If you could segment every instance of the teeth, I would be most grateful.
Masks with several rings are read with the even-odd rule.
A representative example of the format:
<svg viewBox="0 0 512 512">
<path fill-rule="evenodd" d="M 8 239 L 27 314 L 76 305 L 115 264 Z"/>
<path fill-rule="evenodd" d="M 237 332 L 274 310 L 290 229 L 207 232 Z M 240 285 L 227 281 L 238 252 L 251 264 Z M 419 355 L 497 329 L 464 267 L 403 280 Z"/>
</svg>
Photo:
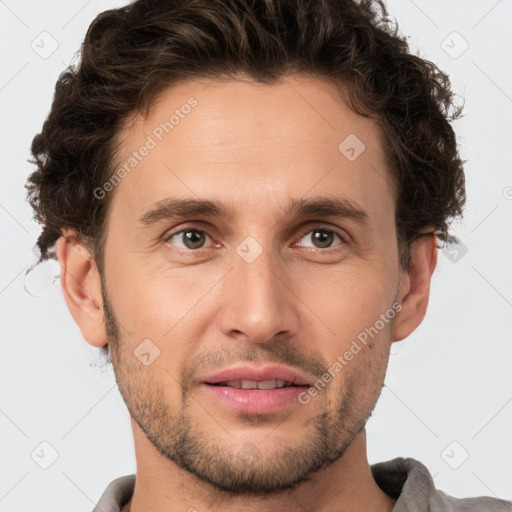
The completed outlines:
<svg viewBox="0 0 512 512">
<path fill-rule="evenodd" d="M 224 382 L 218 384 L 221 385 L 231 387 L 239 389 L 256 389 L 265 390 L 292 386 L 291 382 L 286 381 L 278 379 L 266 381 L 241 380 Z"/>
<path fill-rule="evenodd" d="M 274 389 L 277 387 L 277 383 L 276 380 L 272 380 L 270 381 L 266 381 L 258 382 L 257 386 L 259 390 L 260 389 Z"/>
<path fill-rule="evenodd" d="M 243 389 L 255 389 L 258 387 L 258 383 L 257 381 L 243 380 L 241 382 L 241 386 L 239 386 Z"/>
</svg>

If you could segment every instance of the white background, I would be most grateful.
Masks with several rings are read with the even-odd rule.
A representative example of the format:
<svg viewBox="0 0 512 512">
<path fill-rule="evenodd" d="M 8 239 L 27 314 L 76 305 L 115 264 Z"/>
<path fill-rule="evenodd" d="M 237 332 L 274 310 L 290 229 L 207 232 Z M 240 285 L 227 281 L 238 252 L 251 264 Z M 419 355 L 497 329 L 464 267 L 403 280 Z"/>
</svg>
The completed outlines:
<svg viewBox="0 0 512 512">
<path fill-rule="evenodd" d="M 389 9 L 414 49 L 449 73 L 457 93 L 465 98 L 465 117 L 454 125 L 466 167 L 468 201 L 464 220 L 453 228 L 468 250 L 455 262 L 442 252 L 433 279 L 429 311 L 423 324 L 413 335 L 393 347 L 384 390 L 367 428 L 370 463 L 401 456 L 418 458 L 430 469 L 437 487 L 456 497 L 483 495 L 512 499 L 512 236 L 512 174 L 510 165 L 512 102 L 511 32 L 512 4 L 509 0 L 449 1 L 445 0 L 389 0 Z M 0 202 L 1 265 L 0 270 L 0 320 L 2 338 L 0 361 L 0 510 L 4 512 L 31 511 L 90 511 L 111 479 L 136 471 L 129 416 L 117 390 L 111 369 L 98 367 L 98 352 L 83 340 L 66 307 L 60 288 L 57 264 L 44 263 L 27 284 L 35 297 L 24 290 L 24 272 L 36 259 L 32 251 L 39 231 L 26 202 L 24 184 L 33 166 L 27 162 L 32 137 L 38 133 L 50 107 L 55 81 L 80 45 L 88 25 L 99 12 L 125 3 L 110 0 L 25 2 L 0 1 L 0 31 L 2 55 L 0 70 L 1 137 L 2 151 Z M 58 44 L 58 49 L 44 60 L 30 46 L 46 30 Z M 52 449 L 39 443 L 46 441 L 59 455 L 49 469 L 43 469 L 30 457 L 34 449 L 41 463 L 51 463 Z M 51 48 L 51 39 L 46 40 L 45 48 Z"/>
</svg>

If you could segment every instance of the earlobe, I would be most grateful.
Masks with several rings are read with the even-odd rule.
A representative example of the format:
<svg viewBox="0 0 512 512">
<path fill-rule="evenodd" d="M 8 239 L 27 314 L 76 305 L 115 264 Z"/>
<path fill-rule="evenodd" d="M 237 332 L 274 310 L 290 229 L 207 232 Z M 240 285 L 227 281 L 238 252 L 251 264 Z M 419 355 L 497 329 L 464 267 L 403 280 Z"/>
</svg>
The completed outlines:
<svg viewBox="0 0 512 512">
<path fill-rule="evenodd" d="M 75 230 L 64 229 L 61 236 L 56 243 L 56 252 L 60 266 L 60 279 L 64 297 L 71 314 L 80 329 L 85 340 L 93 346 L 101 347 L 107 344 L 108 339 L 104 327 L 103 310 L 101 296 L 101 280 L 96 264 L 88 249 L 80 239 Z"/>
<path fill-rule="evenodd" d="M 431 278 L 437 264 L 437 238 L 435 234 L 429 231 L 413 242 L 410 247 L 412 264 L 409 272 L 403 271 L 400 284 L 399 295 L 399 301 L 402 307 L 395 319 L 392 330 L 392 341 L 399 341 L 410 335 L 421 323 L 425 316 L 428 304 L 431 282 Z"/>
</svg>

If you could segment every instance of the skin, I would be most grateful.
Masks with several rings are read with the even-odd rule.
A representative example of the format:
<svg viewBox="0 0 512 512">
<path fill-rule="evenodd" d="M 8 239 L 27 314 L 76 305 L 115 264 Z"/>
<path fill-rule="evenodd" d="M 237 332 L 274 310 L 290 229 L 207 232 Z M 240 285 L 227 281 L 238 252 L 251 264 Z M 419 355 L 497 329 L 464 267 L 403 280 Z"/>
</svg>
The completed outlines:
<svg viewBox="0 0 512 512">
<path fill-rule="evenodd" d="M 383 386 L 391 343 L 409 336 L 423 320 L 428 302 L 431 276 L 437 261 L 436 238 L 428 235 L 411 244 L 412 268 L 407 272 L 399 267 L 394 214 L 396 199 L 376 121 L 353 113 L 332 84 L 312 78 L 289 76 L 280 84 L 269 86 L 241 80 L 189 81 L 163 91 L 147 120 L 135 116 L 120 135 L 121 145 L 115 161 L 120 165 L 143 144 L 156 126 L 193 96 L 199 104 L 114 188 L 108 223 L 103 288 L 97 265 L 73 230 L 65 229 L 57 244 L 63 291 L 69 308 L 85 339 L 96 348 L 109 344 L 116 379 L 131 416 L 137 463 L 137 479 L 133 498 L 126 510 L 183 511 L 193 508 L 202 511 L 390 511 L 396 502 L 373 481 L 367 457 L 365 426 Z M 209 373 L 246 360 L 255 365 L 271 362 L 285 365 L 312 376 L 319 377 L 350 347 L 357 335 L 374 324 L 396 301 L 402 308 L 308 404 L 296 403 L 274 414 L 241 414 L 227 407 L 201 389 L 200 379 Z M 170 197 L 216 200 L 234 206 L 232 218 L 187 216 L 142 227 L 137 220 L 157 202 Z M 351 200 L 365 210 L 373 226 L 364 229 L 355 219 L 315 215 L 301 218 L 283 213 L 290 199 L 332 196 Z M 365 145 L 364 153 L 351 162 L 337 148 L 349 134 L 356 134 Z M 183 236 L 168 237 L 184 227 L 206 232 L 202 249 L 187 249 Z M 147 367 L 133 353 L 143 339 L 151 339 L 161 354 Z M 235 249 L 249 235 L 264 249 L 256 260 L 248 264 Z M 331 245 L 317 247 L 310 234 L 335 230 L 346 240 L 333 236 Z"/>
</svg>

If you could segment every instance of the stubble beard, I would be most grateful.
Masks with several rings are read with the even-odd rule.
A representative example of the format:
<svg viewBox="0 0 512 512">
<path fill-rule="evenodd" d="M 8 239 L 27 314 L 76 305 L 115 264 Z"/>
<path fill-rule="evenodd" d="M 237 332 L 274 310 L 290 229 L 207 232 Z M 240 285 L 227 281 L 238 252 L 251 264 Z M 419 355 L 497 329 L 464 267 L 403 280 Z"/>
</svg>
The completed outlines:
<svg viewBox="0 0 512 512">
<path fill-rule="evenodd" d="M 129 344 L 122 339 L 118 322 L 102 285 L 105 322 L 109 343 L 109 349 L 116 379 L 121 394 L 132 417 L 158 452 L 167 459 L 217 490 L 235 496 L 270 496 L 294 489 L 310 479 L 315 473 L 339 460 L 356 436 L 364 427 L 373 410 L 382 389 L 383 377 L 377 377 L 381 384 L 373 387 L 377 391 L 366 408 L 362 411 L 356 391 L 367 384 L 357 364 L 343 381 L 343 388 L 339 388 L 334 403 L 326 405 L 323 410 L 306 422 L 301 445 L 283 447 L 266 454 L 249 441 L 241 447 L 230 443 L 231 435 L 208 416 L 208 422 L 215 423 L 216 433 L 202 429 L 200 419 L 191 415 L 191 405 L 198 402 L 191 396 L 191 388 L 182 385 L 182 408 L 174 414 L 165 400 L 162 387 L 152 379 L 148 378 L 147 368 L 139 363 L 130 350 L 122 349 Z M 238 417 L 252 427 L 256 424 L 266 422 L 266 415 L 246 414 Z M 278 435 L 286 440 L 286 430 L 290 425 L 285 418 L 268 436 Z M 292 414 L 301 414 L 299 409 Z"/>
</svg>

